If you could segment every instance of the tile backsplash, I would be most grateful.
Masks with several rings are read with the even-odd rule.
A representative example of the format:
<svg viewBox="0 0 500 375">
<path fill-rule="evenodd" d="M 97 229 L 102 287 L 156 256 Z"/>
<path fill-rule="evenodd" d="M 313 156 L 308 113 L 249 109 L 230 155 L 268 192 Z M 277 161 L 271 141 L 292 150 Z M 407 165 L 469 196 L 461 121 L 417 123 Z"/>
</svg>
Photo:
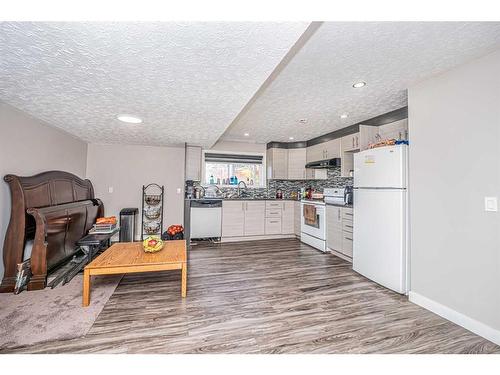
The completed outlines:
<svg viewBox="0 0 500 375">
<path fill-rule="evenodd" d="M 251 196 L 255 198 L 271 198 L 275 197 L 276 190 L 280 188 L 283 192 L 284 198 L 289 198 L 291 193 L 299 190 L 302 188 L 312 187 L 316 192 L 322 192 L 324 188 L 333 188 L 338 187 L 342 188 L 346 186 L 353 186 L 353 177 L 340 177 L 341 171 L 340 167 L 334 167 L 327 170 L 327 180 L 267 180 L 267 188 L 256 188 L 248 190 Z M 232 193 L 236 191 L 236 188 L 230 187 L 224 187 L 220 189 L 224 194 L 228 193 Z"/>
</svg>

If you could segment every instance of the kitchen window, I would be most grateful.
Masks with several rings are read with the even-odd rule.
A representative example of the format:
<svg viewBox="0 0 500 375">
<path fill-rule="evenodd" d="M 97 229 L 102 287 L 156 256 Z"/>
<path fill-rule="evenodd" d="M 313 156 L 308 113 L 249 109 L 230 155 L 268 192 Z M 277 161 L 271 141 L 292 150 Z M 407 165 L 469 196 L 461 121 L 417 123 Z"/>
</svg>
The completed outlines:
<svg viewBox="0 0 500 375">
<path fill-rule="evenodd" d="M 220 186 L 236 185 L 239 181 L 244 181 L 248 187 L 264 187 L 265 181 L 263 163 L 263 155 L 229 154 L 221 153 L 209 153 L 205 153 L 204 184 L 216 184 Z"/>
</svg>

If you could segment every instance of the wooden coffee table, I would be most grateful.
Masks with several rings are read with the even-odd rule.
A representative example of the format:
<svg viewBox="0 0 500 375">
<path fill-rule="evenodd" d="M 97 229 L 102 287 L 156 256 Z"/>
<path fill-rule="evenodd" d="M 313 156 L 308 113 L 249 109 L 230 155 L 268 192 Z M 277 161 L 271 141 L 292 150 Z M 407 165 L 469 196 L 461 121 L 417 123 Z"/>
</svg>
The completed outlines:
<svg viewBox="0 0 500 375">
<path fill-rule="evenodd" d="M 181 286 L 181 296 L 185 299 L 187 292 L 187 257 L 186 244 L 185 240 L 177 240 L 175 241 L 165 241 L 163 249 L 156 253 L 146 253 L 143 249 L 142 242 L 116 243 L 96 258 L 84 268 L 83 299 L 83 306 L 88 306 L 90 303 L 90 283 L 92 275 L 106 275 L 161 271 L 178 269 L 182 271 Z"/>
</svg>

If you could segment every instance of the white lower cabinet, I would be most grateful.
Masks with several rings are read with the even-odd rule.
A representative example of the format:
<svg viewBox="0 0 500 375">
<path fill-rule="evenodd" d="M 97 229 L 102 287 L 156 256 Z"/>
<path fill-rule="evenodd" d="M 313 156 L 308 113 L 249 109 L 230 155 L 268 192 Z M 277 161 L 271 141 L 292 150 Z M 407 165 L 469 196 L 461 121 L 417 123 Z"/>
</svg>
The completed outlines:
<svg viewBox="0 0 500 375">
<path fill-rule="evenodd" d="M 352 209 L 353 208 L 327 205 L 326 210 L 327 236 L 327 247 L 337 253 L 341 254 L 349 259 L 352 259 L 353 249 L 353 230 Z"/>
<path fill-rule="evenodd" d="M 236 237 L 248 237 L 280 235 L 293 235 L 296 229 L 295 212 L 295 201 L 269 201 L 249 200 L 239 201 L 224 200 L 222 207 L 222 238 L 230 239 Z"/>
<path fill-rule="evenodd" d="M 273 235 L 282 234 L 282 221 L 283 201 L 267 201 L 266 204 L 265 230 L 265 235 Z"/>
<path fill-rule="evenodd" d="M 352 258 L 353 254 L 353 244 L 352 233 L 343 233 L 342 242 L 342 253 L 348 257 Z"/>
<path fill-rule="evenodd" d="M 344 207 L 342 210 L 342 248 L 341 252 L 346 256 L 352 259 L 353 251 L 353 209 Z"/>
<path fill-rule="evenodd" d="M 244 205 L 245 201 L 223 201 L 222 210 L 222 237 L 235 237 L 244 236 L 245 214 Z"/>
<path fill-rule="evenodd" d="M 293 201 L 283 201 L 282 204 L 282 228 L 281 233 L 284 234 L 294 234 L 294 220 L 295 202 Z"/>
<path fill-rule="evenodd" d="M 270 217 L 269 219 L 269 217 L 265 219 L 265 234 L 268 235 L 273 235 L 282 234 L 282 218 Z"/>
<path fill-rule="evenodd" d="M 326 210 L 327 236 L 326 238 L 327 242 L 327 247 L 333 250 L 341 251 L 342 245 L 342 218 L 341 207 L 327 205 Z"/>
<path fill-rule="evenodd" d="M 264 221 L 266 208 L 265 207 L 265 201 L 244 201 L 245 210 L 244 231 L 244 235 L 246 236 L 265 235 L 265 225 Z"/>
<path fill-rule="evenodd" d="M 294 201 L 294 234 L 299 237 L 300 237 L 301 233 L 301 218 L 302 214 L 301 209 L 301 205 L 300 201 L 296 201 L 295 203 Z"/>
</svg>

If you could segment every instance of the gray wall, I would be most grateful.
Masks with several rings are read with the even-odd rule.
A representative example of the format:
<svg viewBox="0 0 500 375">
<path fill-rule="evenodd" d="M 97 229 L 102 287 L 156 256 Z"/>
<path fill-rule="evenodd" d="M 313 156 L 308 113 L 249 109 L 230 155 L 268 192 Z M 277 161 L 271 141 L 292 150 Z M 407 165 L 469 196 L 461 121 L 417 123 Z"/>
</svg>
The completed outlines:
<svg viewBox="0 0 500 375">
<path fill-rule="evenodd" d="M 172 224 L 182 224 L 184 211 L 184 170 L 185 152 L 184 147 L 163 147 L 120 145 L 105 145 L 89 144 L 88 149 L 87 177 L 93 182 L 96 196 L 103 200 L 105 210 L 105 214 L 118 216 L 121 209 L 127 207 L 137 207 L 141 211 L 142 197 L 142 186 L 154 182 L 165 186 L 164 217 L 164 229 Z M 139 217 L 137 235 L 140 237 L 141 213 L 139 210 Z M 109 187 L 113 187 L 113 192 L 109 194 Z M 176 189 L 180 189 L 179 194 Z"/>
<path fill-rule="evenodd" d="M 20 175 L 30 175 L 49 170 L 61 170 L 73 173 L 82 178 L 85 177 L 87 150 L 87 144 L 64 132 L 50 126 L 0 101 L 0 175 L 1 179 L 0 184 L 0 260 L 0 277 L 3 277 L 3 243 L 10 216 L 10 193 L 7 185 L 3 180 L 3 176 L 10 173 Z"/>
<path fill-rule="evenodd" d="M 423 82 L 409 89 L 410 171 L 411 247 L 411 291 L 495 329 L 500 331 L 500 214 L 496 212 L 484 212 L 484 196 L 500 196 L 500 51 Z"/>
</svg>

